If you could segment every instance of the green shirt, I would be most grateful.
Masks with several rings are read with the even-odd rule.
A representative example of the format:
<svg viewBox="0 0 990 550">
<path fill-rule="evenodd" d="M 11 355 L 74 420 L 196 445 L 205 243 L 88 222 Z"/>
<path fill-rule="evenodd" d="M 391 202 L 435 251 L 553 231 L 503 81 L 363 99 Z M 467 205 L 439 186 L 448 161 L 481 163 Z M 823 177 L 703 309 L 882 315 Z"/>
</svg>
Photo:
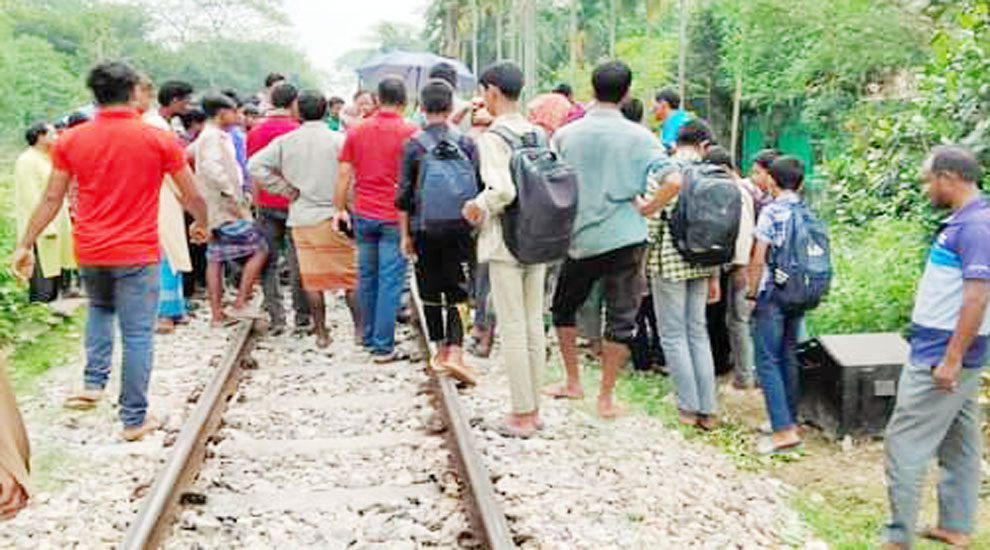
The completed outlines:
<svg viewBox="0 0 990 550">
<path fill-rule="evenodd" d="M 329 129 L 333 131 L 341 131 L 341 121 L 339 117 L 334 117 L 328 114 L 325 118 L 324 121 Z"/>
</svg>

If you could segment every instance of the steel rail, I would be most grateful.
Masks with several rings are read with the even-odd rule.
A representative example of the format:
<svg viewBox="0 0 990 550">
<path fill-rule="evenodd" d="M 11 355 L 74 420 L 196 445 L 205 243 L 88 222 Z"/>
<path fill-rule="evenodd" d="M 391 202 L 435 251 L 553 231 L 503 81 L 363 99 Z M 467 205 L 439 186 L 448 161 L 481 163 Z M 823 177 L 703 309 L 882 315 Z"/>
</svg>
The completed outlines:
<svg viewBox="0 0 990 550">
<path fill-rule="evenodd" d="M 468 490 L 475 509 L 472 520 L 476 522 L 478 531 L 483 534 L 489 550 L 508 550 L 516 548 L 505 514 L 495 494 L 490 475 L 478 450 L 474 439 L 470 422 L 461 405 L 455 382 L 446 376 L 440 376 L 435 374 L 440 391 L 442 410 L 445 415 L 461 474 L 461 478 Z M 410 277 L 410 284 L 412 300 L 420 327 L 420 335 L 429 353 L 427 361 L 437 353 L 436 345 L 429 341 L 423 306 L 415 277 Z"/>
<path fill-rule="evenodd" d="M 168 535 L 182 491 L 193 482 L 205 458 L 207 442 L 219 427 L 222 414 L 231 395 L 235 392 L 242 368 L 249 359 L 249 354 L 253 344 L 253 325 L 249 322 L 241 322 L 235 329 L 227 350 L 214 376 L 199 398 L 196 407 L 183 426 L 174 446 L 174 451 L 144 500 L 137 516 L 130 525 L 121 546 L 125 550 L 152 550 L 158 548 Z"/>
</svg>

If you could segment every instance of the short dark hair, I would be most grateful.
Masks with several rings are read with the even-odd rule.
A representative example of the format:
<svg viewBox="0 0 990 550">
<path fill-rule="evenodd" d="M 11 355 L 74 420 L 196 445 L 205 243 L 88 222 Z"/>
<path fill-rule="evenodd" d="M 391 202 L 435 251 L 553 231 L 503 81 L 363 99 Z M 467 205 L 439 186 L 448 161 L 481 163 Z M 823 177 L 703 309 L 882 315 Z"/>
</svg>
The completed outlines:
<svg viewBox="0 0 990 550">
<path fill-rule="evenodd" d="M 201 109 L 197 107 L 189 109 L 185 114 L 179 116 L 183 126 L 188 129 L 192 125 L 196 123 L 202 123 L 206 121 L 207 117 L 206 113 Z"/>
<path fill-rule="evenodd" d="M 280 81 L 287 80 L 283 74 L 276 72 L 271 72 L 266 76 L 265 81 L 265 88 L 270 88 L 274 84 Z"/>
<path fill-rule="evenodd" d="M 24 137 L 29 146 L 33 146 L 36 145 L 41 136 L 46 135 L 49 131 L 49 125 L 44 122 L 39 122 L 30 126 L 25 132 Z"/>
<path fill-rule="evenodd" d="M 446 61 L 435 64 L 429 71 L 428 76 L 429 79 L 440 79 L 445 81 L 456 89 L 458 82 L 458 75 L 456 67 Z"/>
<path fill-rule="evenodd" d="M 658 90 L 655 96 L 655 100 L 657 103 L 664 102 L 668 103 L 673 109 L 679 109 L 681 104 L 681 98 L 678 92 L 670 88 Z"/>
<path fill-rule="evenodd" d="M 608 61 L 597 66 L 594 70 L 592 76 L 592 85 L 594 89 L 596 99 L 600 102 L 607 103 L 619 103 L 625 98 L 632 83 L 632 73 L 628 65 L 620 61 Z"/>
<path fill-rule="evenodd" d="M 235 102 L 226 95 L 214 93 L 211 93 L 204 96 L 202 100 L 202 109 L 207 118 L 213 118 L 218 115 L 221 110 L 226 109 L 231 109 L 236 110 L 237 106 Z"/>
<path fill-rule="evenodd" d="M 796 191 L 800 188 L 804 180 L 804 164 L 800 159 L 790 156 L 781 156 L 773 162 L 770 168 L 770 174 L 776 184 L 780 189 Z"/>
<path fill-rule="evenodd" d="M 754 164 L 758 165 L 764 169 L 769 171 L 770 168 L 775 160 L 781 156 L 779 152 L 773 149 L 766 149 L 759 151 L 753 161 Z"/>
<path fill-rule="evenodd" d="M 970 150 L 962 146 L 956 145 L 944 145 L 933 148 L 930 158 L 930 170 L 933 174 L 942 173 L 951 173 L 970 183 L 980 184 L 981 172 L 979 162 Z"/>
<path fill-rule="evenodd" d="M 320 92 L 316 90 L 305 90 L 298 96 L 298 106 L 300 118 L 305 121 L 313 121 L 322 120 L 326 113 L 328 108 L 328 104 L 324 95 Z"/>
<path fill-rule="evenodd" d="M 132 91 L 139 81 L 139 75 L 125 63 L 117 61 L 111 61 L 96 65 L 89 74 L 87 80 L 87 86 L 91 89 L 98 104 L 103 105 L 123 104 L 130 101 Z"/>
<path fill-rule="evenodd" d="M 620 110 L 625 118 L 636 123 L 641 123 L 643 119 L 645 110 L 643 102 L 637 98 L 631 98 L 620 103 Z"/>
<path fill-rule="evenodd" d="M 512 102 L 518 100 L 522 92 L 524 84 L 524 78 L 523 73 L 519 65 L 511 61 L 500 61 L 490 66 L 484 71 L 479 79 L 479 84 L 484 87 L 494 86 L 501 91 L 502 95 Z"/>
<path fill-rule="evenodd" d="M 293 102 L 298 98 L 298 91 L 296 87 L 289 83 L 283 83 L 276 86 L 271 93 L 271 102 L 273 107 L 281 109 L 289 108 Z"/>
<path fill-rule="evenodd" d="M 180 101 L 186 99 L 193 94 L 194 90 L 191 84 L 182 81 L 170 80 L 161 85 L 158 92 L 158 104 L 166 108 L 175 101 Z"/>
<path fill-rule="evenodd" d="M 380 102 L 384 105 L 394 106 L 405 105 L 407 100 L 405 82 L 397 76 L 387 76 L 378 83 L 378 95 Z"/>
<path fill-rule="evenodd" d="M 345 100 L 342 98 L 338 96 L 334 96 L 329 99 L 328 104 L 329 108 L 337 105 L 341 105 L 345 104 Z"/>
<path fill-rule="evenodd" d="M 439 114 L 451 111 L 453 104 L 453 89 L 447 81 L 440 79 L 431 79 L 423 88 L 420 94 L 420 99 L 426 113 L 431 114 Z"/>
<path fill-rule="evenodd" d="M 718 145 L 715 145 L 709 148 L 707 161 L 711 164 L 724 167 L 730 170 L 735 171 L 736 168 L 729 150 L 722 146 Z"/>
<path fill-rule="evenodd" d="M 698 146 L 705 142 L 711 142 L 711 131 L 707 123 L 700 119 L 693 119 L 683 124 L 678 131 L 677 145 L 682 146 Z"/>
<path fill-rule="evenodd" d="M 230 88 L 225 88 L 221 90 L 221 93 L 235 102 L 239 108 L 244 104 L 238 93 L 236 89 Z"/>
<path fill-rule="evenodd" d="M 568 83 L 559 83 L 551 92 L 562 95 L 570 99 L 573 97 L 573 90 L 572 86 Z"/>
<path fill-rule="evenodd" d="M 260 110 L 256 104 L 252 103 L 246 103 L 242 108 L 245 115 L 257 116 L 261 115 Z"/>
</svg>

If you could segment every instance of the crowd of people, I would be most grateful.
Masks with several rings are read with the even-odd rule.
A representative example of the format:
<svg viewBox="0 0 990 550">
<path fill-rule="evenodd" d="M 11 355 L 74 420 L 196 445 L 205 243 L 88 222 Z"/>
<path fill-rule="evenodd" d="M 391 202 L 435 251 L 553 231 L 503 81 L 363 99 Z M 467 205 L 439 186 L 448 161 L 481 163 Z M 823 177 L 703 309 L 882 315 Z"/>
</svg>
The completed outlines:
<svg viewBox="0 0 990 550">
<path fill-rule="evenodd" d="M 580 104 L 567 84 L 522 104 L 523 73 L 514 62 L 498 62 L 479 75 L 479 95 L 468 101 L 457 96 L 457 70 L 444 62 L 433 68 L 421 90 L 408 90 L 400 77 L 386 77 L 348 102 L 294 86 L 273 72 L 259 96 L 245 102 L 234 90 L 200 93 L 181 80 L 155 84 L 119 61 L 95 66 L 87 81 L 98 105 L 93 120 L 70 120 L 71 130 L 40 123 L 26 130 L 27 149 L 15 165 L 19 244 L 12 265 L 31 285 L 32 299 L 51 300 L 58 277 L 78 268 L 89 303 L 84 388 L 65 403 L 75 409 L 93 408 L 102 398 L 110 371 L 114 321 L 120 322 L 124 352 L 119 407 L 125 440 L 139 440 L 159 426 L 146 409 L 154 335 L 187 321 L 191 299 L 205 283 L 211 324 L 219 330 L 237 320 L 267 319 L 272 337 L 289 331 L 281 285 L 290 287 L 294 337 L 314 335 L 319 348 L 330 345 L 325 293 L 343 293 L 354 323 L 355 342 L 375 365 L 400 359 L 394 339 L 411 263 L 429 337 L 439 348 L 429 367 L 471 386 L 479 381 L 464 352 L 487 358 L 496 335 L 512 398 L 500 432 L 507 437 L 531 437 L 546 428 L 540 416 L 540 397 L 583 399 L 581 340 L 602 368 L 596 410 L 606 419 L 623 413 L 615 395 L 616 378 L 644 335 L 675 381 L 679 423 L 705 431 L 719 426 L 718 389 L 709 304 L 723 300 L 734 387 L 762 391 L 770 423 L 759 453 L 786 454 L 801 449 L 797 349 L 805 312 L 821 298 L 812 266 L 786 264 L 781 257 L 799 237 L 825 254 L 802 198 L 805 167 L 799 159 L 770 150 L 759 153 L 745 179 L 705 122 L 685 111 L 676 92 L 661 89 L 653 103 L 657 132 L 643 123 L 644 104 L 630 97 L 633 74 L 620 60 L 599 64 L 592 74 L 593 102 Z M 905 370 L 888 436 L 888 471 L 893 517 L 887 538 L 893 548 L 910 543 L 918 506 L 918 481 L 935 454 L 943 468 L 940 522 L 932 537 L 963 542 L 974 527 L 981 449 L 976 391 L 990 333 L 990 207 L 979 193 L 980 167 L 971 153 L 957 146 L 934 150 L 924 169 L 933 203 L 956 212 L 940 231 L 918 296 L 911 364 Z M 534 185 L 577 186 L 563 226 L 563 247 L 535 250 L 539 229 L 523 222 Z M 14 513 L 26 496 L 25 464 L 0 451 L 0 515 Z M 711 227 L 729 237 L 702 251 L 684 244 L 709 238 L 690 228 L 706 215 L 697 197 L 728 201 Z M 565 380 L 542 388 L 547 357 L 548 310 L 563 362 Z M 0 439 L 27 453 L 22 433 L 0 434 Z M 462 305 L 474 303 L 473 321 L 462 317 Z M 263 308 L 252 298 L 260 281 Z"/>
</svg>

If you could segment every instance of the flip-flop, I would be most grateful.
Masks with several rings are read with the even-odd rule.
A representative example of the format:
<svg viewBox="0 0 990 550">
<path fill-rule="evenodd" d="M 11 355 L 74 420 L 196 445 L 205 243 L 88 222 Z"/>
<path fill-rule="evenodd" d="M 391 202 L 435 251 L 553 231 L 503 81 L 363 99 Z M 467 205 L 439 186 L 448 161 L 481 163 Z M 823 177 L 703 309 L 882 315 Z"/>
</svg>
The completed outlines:
<svg viewBox="0 0 990 550">
<path fill-rule="evenodd" d="M 507 424 L 503 423 L 498 425 L 495 431 L 503 437 L 510 438 L 528 439 L 535 435 L 537 431 L 537 429 L 528 430 Z"/>
<path fill-rule="evenodd" d="M 566 384 L 556 384 L 544 388 L 540 391 L 543 395 L 559 399 L 572 399 L 577 400 L 584 399 L 584 395 L 582 391 L 580 394 L 572 394 L 567 389 Z"/>
<path fill-rule="evenodd" d="M 228 328 L 235 325 L 240 321 L 231 317 L 225 317 L 224 319 L 217 321 L 211 321 L 210 326 L 212 328 Z"/>
<path fill-rule="evenodd" d="M 925 528 L 917 534 L 921 538 L 941 543 L 947 545 L 951 548 L 955 549 L 964 550 L 970 547 L 971 542 L 963 543 L 953 543 L 946 538 L 936 533 L 934 528 Z"/>
<path fill-rule="evenodd" d="M 794 454 L 800 454 L 803 450 L 803 440 L 795 443 L 779 447 L 774 446 L 771 438 L 765 438 L 757 445 L 757 454 L 765 456 L 778 456 Z"/>
<path fill-rule="evenodd" d="M 75 410 L 91 410 L 97 406 L 101 398 L 96 398 L 84 395 L 75 395 L 66 399 L 63 406 L 68 409 Z"/>
<path fill-rule="evenodd" d="M 466 365 L 460 365 L 450 362 L 446 362 L 441 365 L 446 374 L 468 385 L 473 386 L 477 385 L 477 375 Z"/>
</svg>

